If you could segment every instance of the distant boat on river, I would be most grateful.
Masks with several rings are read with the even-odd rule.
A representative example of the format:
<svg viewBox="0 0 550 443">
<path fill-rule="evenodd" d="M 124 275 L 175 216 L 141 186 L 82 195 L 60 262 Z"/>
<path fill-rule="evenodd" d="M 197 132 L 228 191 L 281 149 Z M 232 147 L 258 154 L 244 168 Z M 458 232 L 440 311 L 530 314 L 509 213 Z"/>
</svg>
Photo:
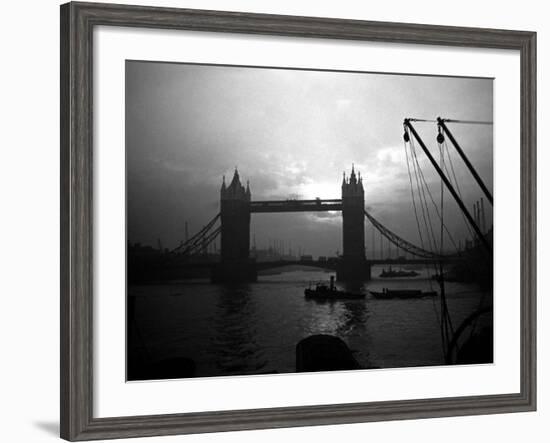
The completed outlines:
<svg viewBox="0 0 550 443">
<path fill-rule="evenodd" d="M 382 292 L 373 291 L 369 291 L 374 297 L 380 299 L 403 298 L 412 298 L 433 297 L 437 295 L 437 291 L 425 291 L 414 289 L 393 289 L 383 288 Z"/>
<path fill-rule="evenodd" d="M 389 270 L 383 269 L 379 276 L 383 278 L 407 277 L 412 277 L 417 276 L 420 274 L 418 272 L 414 271 L 410 271 L 399 269 L 401 270 L 393 270 L 390 265 Z"/>
</svg>

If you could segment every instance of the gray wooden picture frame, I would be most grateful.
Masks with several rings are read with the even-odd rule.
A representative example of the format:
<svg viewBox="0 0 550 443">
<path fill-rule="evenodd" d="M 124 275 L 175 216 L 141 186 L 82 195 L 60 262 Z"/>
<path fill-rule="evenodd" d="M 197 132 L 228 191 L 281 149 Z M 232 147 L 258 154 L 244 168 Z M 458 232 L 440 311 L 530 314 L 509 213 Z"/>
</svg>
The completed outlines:
<svg viewBox="0 0 550 443">
<path fill-rule="evenodd" d="M 515 31 L 288 16 L 88 3 L 69 3 L 61 6 L 61 113 L 60 117 L 61 151 L 61 437 L 70 441 L 131 437 L 363 422 L 373 421 L 529 411 L 536 410 L 536 33 Z M 521 207 L 521 313 L 521 392 L 491 395 L 278 408 L 139 416 L 97 418 L 93 417 L 93 324 L 92 320 L 93 290 L 93 185 L 92 102 L 93 28 L 98 25 L 224 32 L 356 40 L 518 50 L 521 58 Z"/>
</svg>

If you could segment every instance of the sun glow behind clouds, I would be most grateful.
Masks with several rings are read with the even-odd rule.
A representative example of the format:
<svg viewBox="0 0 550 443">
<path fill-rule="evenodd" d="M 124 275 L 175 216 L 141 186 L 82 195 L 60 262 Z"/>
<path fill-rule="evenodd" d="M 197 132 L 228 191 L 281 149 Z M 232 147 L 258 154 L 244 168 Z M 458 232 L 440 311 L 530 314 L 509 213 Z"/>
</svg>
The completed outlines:
<svg viewBox="0 0 550 443">
<path fill-rule="evenodd" d="M 300 198 L 307 199 L 314 199 L 318 198 L 323 199 L 337 199 L 341 198 L 341 194 L 340 183 L 332 181 L 330 182 L 312 182 L 304 184 L 300 186 L 299 191 Z"/>
</svg>

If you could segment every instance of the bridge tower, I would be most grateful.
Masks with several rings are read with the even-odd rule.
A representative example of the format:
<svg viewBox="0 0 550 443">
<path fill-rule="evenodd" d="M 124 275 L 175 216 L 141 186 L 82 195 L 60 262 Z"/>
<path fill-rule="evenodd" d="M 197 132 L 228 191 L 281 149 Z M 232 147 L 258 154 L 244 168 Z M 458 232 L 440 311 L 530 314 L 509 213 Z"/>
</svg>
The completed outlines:
<svg viewBox="0 0 550 443">
<path fill-rule="evenodd" d="M 362 179 L 360 173 L 356 175 L 353 164 L 352 169 L 349 179 L 344 175 L 341 189 L 342 195 L 343 243 L 343 255 L 338 268 L 337 275 L 338 280 L 351 281 L 370 280 L 370 267 L 366 261 L 365 252 L 364 215 L 364 191 Z"/>
<path fill-rule="evenodd" d="M 231 183 L 226 187 L 224 176 L 220 194 L 221 236 L 221 263 L 214 271 L 213 280 L 221 282 L 230 281 L 256 281 L 256 275 L 255 263 L 249 258 L 250 240 L 250 202 L 251 196 L 249 184 L 245 188 L 241 183 L 238 172 L 236 168 Z"/>
</svg>

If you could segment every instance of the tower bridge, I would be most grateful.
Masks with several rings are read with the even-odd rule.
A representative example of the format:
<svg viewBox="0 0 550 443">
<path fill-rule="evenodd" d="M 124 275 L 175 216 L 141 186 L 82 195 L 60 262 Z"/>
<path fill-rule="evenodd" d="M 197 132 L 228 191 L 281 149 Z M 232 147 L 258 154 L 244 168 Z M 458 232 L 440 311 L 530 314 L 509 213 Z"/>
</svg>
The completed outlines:
<svg viewBox="0 0 550 443">
<path fill-rule="evenodd" d="M 387 228 L 364 209 L 364 188 L 361 176 L 352 165 L 351 174 L 347 178 L 345 174 L 341 183 L 341 199 L 317 199 L 301 200 L 296 199 L 252 201 L 249 182 L 244 186 L 236 169 L 230 184 L 226 185 L 224 176 L 220 192 L 220 211 L 198 232 L 172 251 L 184 259 L 173 263 L 179 270 L 205 268 L 211 269 L 212 280 L 221 282 L 232 281 L 255 281 L 259 270 L 275 267 L 299 264 L 335 270 L 339 281 L 358 281 L 371 279 L 371 266 L 382 264 L 423 264 L 448 263 L 464 260 L 460 253 L 452 255 L 441 255 L 424 249 L 409 242 Z M 310 260 L 307 264 L 302 260 L 293 261 L 283 260 L 272 262 L 258 262 L 250 257 L 250 223 L 252 214 L 260 213 L 307 212 L 321 212 L 323 211 L 339 211 L 342 215 L 342 246 L 343 254 L 330 262 L 317 262 Z M 365 248 L 365 218 L 391 243 L 399 249 L 412 255 L 415 259 L 366 257 Z M 205 253 L 207 246 L 221 234 L 221 247 L 219 262 L 197 262 L 191 258 L 198 253 Z"/>
<path fill-rule="evenodd" d="M 250 224 L 251 214 L 259 213 L 306 212 L 333 211 L 341 211 L 343 222 L 342 238 L 343 254 L 336 267 L 338 280 L 370 280 L 370 266 L 365 257 L 364 218 L 364 188 L 361 176 L 353 167 L 349 177 L 343 176 L 341 188 L 342 199 L 328 199 L 298 200 L 294 199 L 267 201 L 252 201 L 250 186 L 247 181 L 246 187 L 241 183 L 239 172 L 235 170 L 231 183 L 226 185 L 224 177 L 220 193 L 221 247 L 221 262 L 215 267 L 213 279 L 217 281 L 252 281 L 256 279 L 258 265 L 249 257 L 250 245 Z"/>
</svg>

